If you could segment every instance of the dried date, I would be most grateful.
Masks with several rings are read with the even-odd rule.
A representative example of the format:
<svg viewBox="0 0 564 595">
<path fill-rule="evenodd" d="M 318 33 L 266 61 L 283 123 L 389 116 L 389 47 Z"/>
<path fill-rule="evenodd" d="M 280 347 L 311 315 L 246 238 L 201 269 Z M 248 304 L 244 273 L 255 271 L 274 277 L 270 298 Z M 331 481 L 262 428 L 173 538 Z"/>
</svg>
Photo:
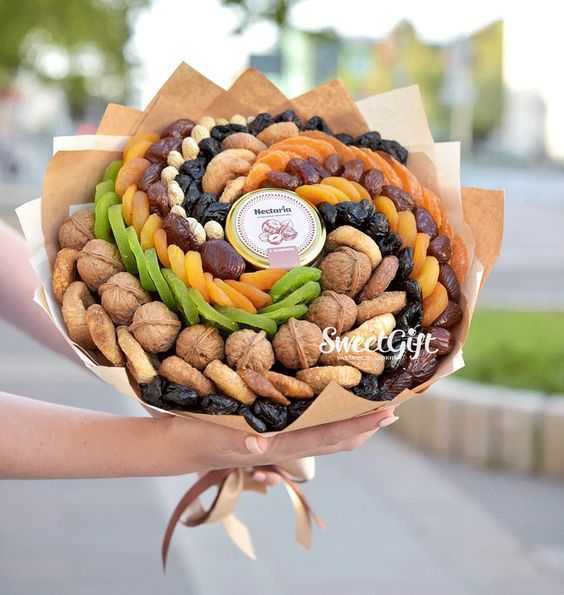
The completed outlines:
<svg viewBox="0 0 564 595">
<path fill-rule="evenodd" d="M 159 162 L 156 163 L 152 163 L 145 171 L 141 179 L 138 184 L 138 190 L 145 192 L 147 192 L 150 186 L 155 183 L 161 180 L 161 174 L 166 164 Z"/>
<path fill-rule="evenodd" d="M 188 136 L 189 136 L 195 124 L 192 120 L 188 119 L 178 119 L 165 128 L 161 134 L 161 138 L 168 137 L 168 136 L 183 139 Z"/>
<path fill-rule="evenodd" d="M 202 259 L 202 265 L 204 270 L 221 279 L 238 279 L 245 270 L 246 265 L 243 259 L 226 240 L 212 239 L 204 242 L 200 248 L 200 252 Z"/>
<path fill-rule="evenodd" d="M 312 157 L 308 157 L 307 160 L 316 170 L 318 173 L 321 179 L 331 176 L 330 175 L 329 173 L 318 160 Z"/>
<path fill-rule="evenodd" d="M 371 168 L 363 173 L 360 179 L 360 183 L 368 192 L 373 199 L 380 195 L 383 186 L 385 181 L 383 173 L 379 170 L 375 168 Z"/>
<path fill-rule="evenodd" d="M 299 178 L 304 185 L 316 184 L 321 181 L 321 177 L 317 171 L 312 165 L 312 164 L 305 160 L 300 158 L 291 158 L 286 167 L 286 172 Z"/>
<path fill-rule="evenodd" d="M 339 176 L 342 171 L 343 167 L 340 158 L 338 154 L 334 153 L 334 154 L 329 155 L 326 159 L 324 163 L 324 168 L 328 171 L 331 176 Z"/>
<path fill-rule="evenodd" d="M 432 239 L 436 238 L 438 234 L 438 228 L 432 216 L 426 208 L 419 207 L 415 209 L 416 228 L 418 232 L 426 233 Z"/>
<path fill-rule="evenodd" d="M 353 159 L 344 163 L 344 168 L 340 176 L 351 181 L 359 182 L 364 172 L 364 163 L 359 159 Z"/>
<path fill-rule="evenodd" d="M 415 202 L 410 195 L 401 188 L 391 185 L 383 185 L 381 189 L 381 194 L 391 199 L 398 211 L 412 211 L 416 206 Z"/>
<path fill-rule="evenodd" d="M 437 353 L 432 353 L 425 349 L 423 349 L 417 354 L 410 354 L 405 366 L 405 370 L 409 372 L 415 381 L 422 383 L 429 379 L 433 375 L 439 364 Z"/>
<path fill-rule="evenodd" d="M 453 350 L 455 342 L 454 337 L 449 329 L 436 327 L 429 327 L 426 332 L 430 335 L 429 346 L 432 350 L 436 350 L 437 356 L 445 355 L 449 353 Z"/>
<path fill-rule="evenodd" d="M 460 285 L 455 272 L 449 264 L 445 263 L 440 263 L 439 268 L 439 276 L 438 281 L 446 288 L 449 299 L 458 302 L 461 294 Z"/>
<path fill-rule="evenodd" d="M 145 154 L 145 159 L 153 163 L 159 162 L 166 163 L 168 155 L 171 151 L 181 151 L 182 141 L 183 139 L 171 136 L 162 138 L 151 145 Z"/>
<path fill-rule="evenodd" d="M 274 171 L 270 171 L 265 174 L 265 179 L 262 184 L 262 187 L 269 187 L 286 189 L 290 190 L 294 190 L 301 185 L 301 180 L 296 176 L 286 172 Z"/>
<path fill-rule="evenodd" d="M 380 400 L 391 400 L 400 394 L 403 390 L 411 388 L 413 382 L 413 378 L 410 373 L 402 369 L 398 369 L 390 373 L 382 379 L 380 386 Z"/>
<path fill-rule="evenodd" d="M 433 322 L 433 325 L 437 327 L 448 328 L 452 327 L 462 319 L 463 313 L 462 308 L 455 302 L 450 299 L 443 313 Z"/>
<path fill-rule="evenodd" d="M 187 220 L 183 217 L 175 213 L 170 212 L 164 217 L 163 224 L 163 228 L 166 233 L 168 244 L 175 244 L 181 248 L 185 252 L 198 249 L 198 244 L 190 228 Z"/>
<path fill-rule="evenodd" d="M 164 218 L 169 212 L 167 184 L 160 180 L 148 187 L 147 196 L 149 203 L 151 213 L 157 213 Z"/>
</svg>

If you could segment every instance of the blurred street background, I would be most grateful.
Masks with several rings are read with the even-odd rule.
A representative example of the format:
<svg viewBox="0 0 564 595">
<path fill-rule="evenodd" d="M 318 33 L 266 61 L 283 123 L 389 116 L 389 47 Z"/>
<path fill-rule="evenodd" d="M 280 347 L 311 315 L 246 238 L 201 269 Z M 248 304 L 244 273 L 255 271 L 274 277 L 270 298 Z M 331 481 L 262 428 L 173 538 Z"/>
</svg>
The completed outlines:
<svg viewBox="0 0 564 595">
<path fill-rule="evenodd" d="M 409 84 L 419 83 L 435 139 L 463 141 L 463 185 L 506 189 L 505 235 L 501 257 L 482 295 L 465 350 L 466 368 L 456 375 L 469 380 L 551 395 L 564 395 L 564 89 L 558 60 L 564 51 L 564 37 L 554 4 L 540 0 L 532 10 L 497 0 L 451 5 L 410 1 L 382 6 L 366 1 L 276 0 L 211 0 L 200 2 L 176 0 L 0 0 L 0 217 L 17 227 L 13 208 L 41 194 L 42 175 L 52 151 L 52 136 L 93 132 L 109 100 L 143 108 L 182 59 L 225 88 L 248 64 L 262 71 L 290 97 L 339 76 L 356 99 Z M 0 594 L 135 593 L 312 593 L 485 594 L 503 592 L 522 594 L 564 593 L 564 482 L 480 469 L 428 456 L 400 442 L 391 432 L 380 432 L 363 450 L 318 460 L 318 478 L 304 489 L 330 529 L 315 534 L 313 550 L 305 554 L 292 541 L 293 521 L 283 488 L 276 488 L 268 498 L 246 494 L 238 511 L 253 533 L 260 559 L 254 564 L 233 548 L 219 526 L 177 531 L 167 575 L 161 575 L 158 549 L 168 515 L 193 478 L 0 483 Z M 137 415 L 141 410 L 82 370 L 71 366 L 0 321 L 0 390 L 76 406 Z"/>
</svg>

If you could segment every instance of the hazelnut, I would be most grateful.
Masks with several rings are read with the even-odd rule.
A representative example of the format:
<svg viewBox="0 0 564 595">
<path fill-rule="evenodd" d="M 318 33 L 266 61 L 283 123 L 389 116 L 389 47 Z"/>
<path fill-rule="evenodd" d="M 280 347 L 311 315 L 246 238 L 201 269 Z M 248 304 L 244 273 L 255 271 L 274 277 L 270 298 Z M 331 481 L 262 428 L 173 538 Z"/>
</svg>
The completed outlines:
<svg viewBox="0 0 564 595">
<path fill-rule="evenodd" d="M 138 279 L 133 275 L 127 272 L 119 272 L 108 279 L 98 290 L 103 308 L 109 315 L 114 323 L 120 325 L 129 325 L 132 321 L 133 315 L 139 306 L 151 301 L 150 295 L 142 287 Z"/>
<path fill-rule="evenodd" d="M 352 297 L 358 294 L 370 278 L 372 270 L 371 264 L 368 256 L 349 247 L 342 246 L 327 255 L 318 266 L 323 272 L 321 279 L 321 285 L 324 290 L 331 290 Z"/>
<path fill-rule="evenodd" d="M 344 294 L 339 294 L 333 291 L 328 290 L 323 292 L 320 296 L 313 301 L 309 307 L 307 319 L 319 326 L 321 330 L 331 327 L 336 329 L 336 334 L 340 335 L 344 332 L 348 331 L 354 325 L 357 314 L 357 306 L 352 298 Z"/>
<path fill-rule="evenodd" d="M 98 239 L 94 239 L 89 241 L 82 249 L 78 255 L 77 268 L 81 278 L 91 290 L 96 290 L 112 276 L 119 272 L 124 271 L 119 252 L 116 246 L 104 240 Z"/>
<path fill-rule="evenodd" d="M 216 327 L 208 326 L 201 324 L 197 324 L 186 328 L 181 332 L 177 339 L 176 346 L 176 354 L 193 367 L 202 370 L 212 361 L 217 359 L 221 361 L 224 357 L 224 341 Z"/>
<path fill-rule="evenodd" d="M 94 238 L 94 213 L 89 210 L 79 210 L 69 217 L 65 218 L 59 230 L 58 235 L 59 243 L 61 248 L 73 248 L 77 250 L 82 250 L 87 243 Z"/>
<path fill-rule="evenodd" d="M 228 364 L 234 368 L 240 369 L 249 368 L 261 373 L 270 369 L 274 364 L 274 354 L 272 345 L 268 340 L 264 331 L 257 332 L 250 329 L 244 329 L 233 333 L 227 338 L 225 346 L 225 353 Z"/>
<path fill-rule="evenodd" d="M 275 336 L 272 343 L 277 360 L 286 367 L 292 369 L 303 369 L 315 365 L 320 356 L 320 346 L 323 341 L 323 337 L 321 329 L 314 323 L 303 320 L 297 320 L 291 317 L 287 323 L 281 326 Z"/>
<path fill-rule="evenodd" d="M 162 302 L 155 301 L 141 305 L 135 312 L 133 316 L 133 321 L 128 330 L 133 334 L 135 338 L 147 352 L 154 353 L 164 352 L 170 349 L 174 343 L 180 330 L 181 324 L 176 314 L 169 310 Z"/>
</svg>

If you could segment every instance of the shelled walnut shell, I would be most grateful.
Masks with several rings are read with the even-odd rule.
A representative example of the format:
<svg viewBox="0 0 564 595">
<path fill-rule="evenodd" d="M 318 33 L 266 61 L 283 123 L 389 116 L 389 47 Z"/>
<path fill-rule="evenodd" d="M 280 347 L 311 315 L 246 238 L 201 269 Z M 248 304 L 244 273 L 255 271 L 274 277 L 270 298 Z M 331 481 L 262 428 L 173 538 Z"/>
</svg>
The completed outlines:
<svg viewBox="0 0 564 595">
<path fill-rule="evenodd" d="M 82 250 L 87 243 L 94 238 L 94 213 L 89 210 L 79 210 L 69 217 L 65 217 L 59 229 L 58 236 L 59 243 L 61 248 L 72 248 L 78 250 Z"/>
<path fill-rule="evenodd" d="M 273 339 L 272 344 L 277 360 L 286 367 L 292 369 L 302 369 L 311 367 L 318 361 L 320 354 L 320 346 L 323 341 L 323 337 L 321 329 L 314 323 L 303 320 L 297 320 L 294 318 L 290 318 L 287 323 L 281 326 Z"/>
<path fill-rule="evenodd" d="M 77 267 L 78 272 L 81 278 L 91 290 L 97 291 L 101 285 L 105 283 L 110 277 L 119 272 L 124 271 L 124 269 L 119 252 L 116 246 L 104 240 L 98 239 L 94 239 L 89 241 L 80 252 L 78 256 Z"/>
<path fill-rule="evenodd" d="M 181 323 L 175 313 L 168 309 L 164 303 L 155 301 L 144 304 L 138 308 L 134 314 L 132 323 L 128 329 L 145 350 L 150 353 L 159 353 L 164 352 L 172 347 L 177 337 L 181 327 Z"/>
<path fill-rule="evenodd" d="M 176 342 L 176 354 L 188 363 L 199 370 L 203 370 L 210 362 L 216 359 L 222 360 L 224 357 L 224 342 L 217 328 L 201 324 L 198 324 L 185 328 L 179 335 Z"/>
<path fill-rule="evenodd" d="M 142 287 L 138 279 L 133 275 L 127 272 L 119 272 L 108 279 L 98 290 L 101 300 L 102 305 L 113 321 L 115 323 L 119 325 L 127 325 L 131 323 L 135 312 L 141 305 L 151 301 L 151 296 Z"/>
</svg>

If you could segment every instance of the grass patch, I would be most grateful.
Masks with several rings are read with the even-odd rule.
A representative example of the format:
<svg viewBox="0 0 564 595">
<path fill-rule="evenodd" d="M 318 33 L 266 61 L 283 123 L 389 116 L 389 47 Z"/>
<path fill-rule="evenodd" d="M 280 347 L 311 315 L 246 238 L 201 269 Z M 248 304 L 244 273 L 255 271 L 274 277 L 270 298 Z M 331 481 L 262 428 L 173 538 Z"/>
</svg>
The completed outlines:
<svg viewBox="0 0 564 595">
<path fill-rule="evenodd" d="M 456 373 L 457 377 L 479 382 L 514 388 L 540 391 L 550 394 L 564 394 L 564 312 L 507 311 L 497 310 L 480 310 L 475 313 L 464 349 L 464 357 L 467 367 Z"/>
</svg>

